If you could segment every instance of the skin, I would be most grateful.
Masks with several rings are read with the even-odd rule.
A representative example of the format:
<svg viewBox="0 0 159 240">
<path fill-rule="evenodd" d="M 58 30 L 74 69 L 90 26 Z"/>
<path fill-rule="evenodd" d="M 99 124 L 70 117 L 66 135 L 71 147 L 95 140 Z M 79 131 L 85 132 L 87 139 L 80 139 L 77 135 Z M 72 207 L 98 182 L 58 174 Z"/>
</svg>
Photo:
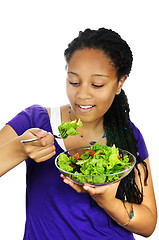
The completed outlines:
<svg viewBox="0 0 159 240">
<path fill-rule="evenodd" d="M 83 49 L 81 50 L 77 50 L 73 55 L 68 65 L 67 72 L 68 70 L 67 85 L 67 94 L 73 110 L 74 117 L 82 120 L 83 124 L 82 133 L 84 132 L 87 137 L 92 131 L 98 136 L 99 129 L 103 130 L 103 115 L 110 107 L 116 94 L 119 94 L 127 76 L 123 76 L 118 82 L 117 73 L 111 61 L 101 50 L 89 49 Z M 157 219 L 157 214 L 156 205 L 152 181 L 149 159 L 144 160 L 147 164 L 149 172 L 148 185 L 145 187 L 143 182 L 144 190 L 144 199 L 141 205 L 133 204 L 135 215 L 131 221 L 125 228 L 130 231 L 147 237 L 151 235 L 155 228 Z M 91 187 L 85 184 L 84 187 L 74 183 L 67 177 L 61 176 L 66 184 L 68 184 L 79 193 L 83 193 L 88 192 L 92 197 L 114 220 L 120 224 L 124 224 L 129 220 L 128 215 L 121 201 L 115 198 L 116 193 L 119 183 L 100 187 Z M 139 168 L 141 173 L 142 182 L 144 181 L 145 174 L 142 165 L 139 163 Z M 78 105 L 87 106 L 92 106 L 89 111 L 81 109 Z M 131 207 L 130 203 L 125 203 L 129 213 L 131 211 Z M 140 187 L 138 175 L 136 172 L 136 182 Z"/>
<path fill-rule="evenodd" d="M 107 111 L 110 107 L 114 99 L 115 95 L 120 93 L 122 87 L 125 80 L 126 80 L 127 76 L 123 76 L 118 82 L 117 78 L 117 74 L 113 64 L 110 60 L 101 50 L 87 49 L 77 50 L 73 55 L 68 64 L 67 69 L 66 89 L 68 98 L 70 102 L 71 106 L 71 119 L 81 119 L 83 125 L 82 129 L 78 129 L 86 139 L 87 137 L 87 143 L 78 135 L 74 138 L 78 143 L 72 141 L 70 145 L 71 138 L 64 142 L 66 146 L 77 147 L 79 143 L 81 146 L 88 145 L 88 142 L 94 140 L 98 142 L 101 137 L 104 133 L 103 124 L 103 116 Z M 63 115 L 67 115 L 68 109 L 68 105 L 62 109 Z M 79 106 L 93 106 L 85 110 Z M 106 139 L 102 140 L 101 144 L 106 144 Z"/>
<path fill-rule="evenodd" d="M 80 118 L 83 122 L 82 133 L 87 140 L 95 140 L 100 139 L 104 132 L 103 127 L 103 115 L 110 107 L 116 94 L 119 94 L 127 76 L 123 76 L 118 82 L 117 77 L 117 73 L 111 60 L 104 54 L 102 50 L 85 48 L 85 49 L 75 51 L 67 66 L 67 94 L 72 108 L 71 113 L 71 120 Z M 6 125 L 0 132 L 0 175 L 2 175 L 29 157 L 33 158 L 37 162 L 45 161 L 55 154 L 56 150 L 54 146 L 54 138 L 51 134 L 41 130 L 42 129 L 30 129 L 20 136 L 18 136 L 10 126 Z M 147 164 L 149 172 L 148 185 L 144 187 L 144 180 L 145 174 L 141 164 L 138 166 L 141 172 L 141 178 L 143 182 L 144 194 L 144 199 L 141 205 L 133 204 L 135 215 L 129 224 L 123 227 L 130 231 L 147 237 L 151 235 L 155 229 L 157 218 L 157 212 L 150 167 L 149 161 L 148 157 L 145 161 Z M 119 182 L 114 184 L 100 187 L 91 187 L 85 184 L 84 186 L 80 186 L 74 183 L 68 178 L 61 175 L 63 181 L 80 194 L 89 193 L 94 200 L 119 224 L 124 224 L 129 220 L 128 215 L 121 201 L 115 198 L 115 197 Z M 79 134 L 73 137 L 68 137 L 64 142 L 67 149 L 87 145 L 81 138 Z M 61 107 L 61 113 L 62 121 L 68 121 L 69 117 L 68 112 L 68 105 Z M 38 141 L 30 143 L 19 143 L 23 139 L 28 139 L 36 137 L 40 138 Z M 126 203 L 127 210 L 130 212 L 131 208 L 130 204 Z M 139 184 L 138 176 L 136 173 L 136 183 Z"/>
<path fill-rule="evenodd" d="M 90 123 L 95 126 L 99 124 L 103 125 L 103 116 L 107 111 L 110 107 L 114 99 L 115 95 L 120 93 L 121 89 L 126 77 L 121 78 L 119 82 L 117 80 L 117 75 L 115 70 L 110 60 L 105 55 L 101 50 L 87 49 L 77 50 L 73 55 L 68 65 L 67 74 L 67 94 L 74 113 L 76 117 L 81 119 L 83 123 Z M 80 105 L 87 106 L 94 106 L 89 109 L 82 109 L 79 107 Z"/>
</svg>

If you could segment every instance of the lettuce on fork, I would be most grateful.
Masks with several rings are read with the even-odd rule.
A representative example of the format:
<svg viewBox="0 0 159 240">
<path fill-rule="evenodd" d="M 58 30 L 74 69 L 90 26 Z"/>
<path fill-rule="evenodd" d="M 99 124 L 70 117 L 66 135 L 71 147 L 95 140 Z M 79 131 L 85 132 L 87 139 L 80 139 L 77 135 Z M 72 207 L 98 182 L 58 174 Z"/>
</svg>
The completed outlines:
<svg viewBox="0 0 159 240">
<path fill-rule="evenodd" d="M 74 135 L 81 133 L 76 131 L 77 128 L 81 128 L 82 126 L 82 121 L 79 119 L 77 122 L 76 120 L 69 122 L 62 122 L 62 124 L 58 126 L 58 129 L 60 134 L 59 135 L 64 139 L 66 139 L 70 134 L 71 136 Z"/>
</svg>

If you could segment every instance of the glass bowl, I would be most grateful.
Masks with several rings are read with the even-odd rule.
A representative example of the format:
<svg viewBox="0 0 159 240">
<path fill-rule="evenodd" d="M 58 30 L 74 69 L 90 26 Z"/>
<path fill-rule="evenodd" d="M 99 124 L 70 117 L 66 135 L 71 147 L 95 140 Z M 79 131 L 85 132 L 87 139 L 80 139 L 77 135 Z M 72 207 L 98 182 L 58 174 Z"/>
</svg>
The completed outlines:
<svg viewBox="0 0 159 240">
<path fill-rule="evenodd" d="M 57 168 L 63 175 L 68 176 L 71 180 L 77 184 L 82 185 L 83 185 L 86 183 L 90 185 L 99 186 L 115 183 L 115 182 L 119 181 L 128 175 L 134 167 L 136 163 L 136 157 L 127 151 L 119 148 L 119 156 L 122 158 L 127 155 L 128 156 L 130 165 L 129 168 L 123 170 L 123 171 L 111 173 L 112 174 L 102 175 L 85 175 L 69 172 L 66 171 L 60 168 L 58 164 L 59 158 L 60 155 L 57 156 L 55 160 L 55 164 Z M 80 147 L 82 148 L 77 148 L 68 150 L 64 152 L 69 158 L 69 156 L 73 156 L 78 153 L 80 155 L 82 155 L 83 154 L 85 150 L 89 150 L 91 148 L 89 147 Z"/>
</svg>

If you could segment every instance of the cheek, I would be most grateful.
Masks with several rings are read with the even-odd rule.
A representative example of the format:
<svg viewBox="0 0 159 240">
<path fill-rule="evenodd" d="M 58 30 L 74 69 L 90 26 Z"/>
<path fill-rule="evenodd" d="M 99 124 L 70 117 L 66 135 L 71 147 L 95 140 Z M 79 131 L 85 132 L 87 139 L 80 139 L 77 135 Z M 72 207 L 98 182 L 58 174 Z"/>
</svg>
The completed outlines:
<svg viewBox="0 0 159 240">
<path fill-rule="evenodd" d="M 107 90 L 107 89 L 104 91 L 102 91 L 98 93 L 98 97 L 99 101 L 104 102 L 112 102 L 115 96 L 116 92 L 116 91 L 113 90 L 115 89 Z"/>
<path fill-rule="evenodd" d="M 66 93 L 68 98 L 70 102 L 70 103 L 74 100 L 75 96 L 74 92 L 73 92 L 69 86 L 67 86 L 66 89 Z"/>
<path fill-rule="evenodd" d="M 71 96 L 70 92 L 70 88 L 68 83 L 66 81 L 66 93 L 68 98 L 70 98 L 70 94 Z"/>
<path fill-rule="evenodd" d="M 109 109 L 113 102 L 115 95 L 115 93 L 113 92 L 107 92 L 99 94 L 98 95 L 98 102 L 101 109 L 102 111 L 102 109 L 107 111 Z"/>
</svg>

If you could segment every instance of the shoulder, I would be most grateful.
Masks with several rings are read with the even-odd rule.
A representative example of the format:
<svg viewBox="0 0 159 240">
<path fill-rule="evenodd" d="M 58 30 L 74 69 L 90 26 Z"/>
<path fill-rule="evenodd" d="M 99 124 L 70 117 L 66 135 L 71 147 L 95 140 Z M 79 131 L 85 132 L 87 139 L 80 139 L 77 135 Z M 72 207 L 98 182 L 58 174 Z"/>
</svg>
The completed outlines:
<svg viewBox="0 0 159 240">
<path fill-rule="evenodd" d="M 40 128 L 46 130 L 45 128 L 49 128 L 49 132 L 50 130 L 50 121 L 48 112 L 46 108 L 40 105 L 36 104 L 33 105 L 28 107 L 19 113 L 12 119 L 6 124 L 8 124 L 16 131 L 18 135 L 20 135 L 25 131 L 30 128 Z"/>
<path fill-rule="evenodd" d="M 135 137 L 138 143 L 138 151 L 142 159 L 145 160 L 148 156 L 149 155 L 148 152 L 146 144 L 142 134 L 138 127 L 136 127 L 136 126 L 133 122 L 129 121 L 130 124 L 133 130 L 134 134 Z"/>
<path fill-rule="evenodd" d="M 37 104 L 33 104 L 35 105 L 32 105 L 28 107 L 21 112 L 23 112 L 27 114 L 30 114 L 31 117 L 33 113 L 35 115 L 38 114 L 48 114 L 47 108 Z"/>
<path fill-rule="evenodd" d="M 35 104 L 33 105 L 28 107 L 19 113 L 16 117 L 20 120 L 22 120 L 22 119 L 26 121 L 30 122 L 32 128 L 33 127 L 41 127 L 37 125 L 41 124 L 43 121 L 48 120 L 49 120 L 49 116 L 48 113 L 47 108 L 37 104 Z"/>
<path fill-rule="evenodd" d="M 136 139 L 139 140 L 142 136 L 142 135 L 139 129 L 133 122 L 129 121 L 129 123 L 132 128 Z"/>
</svg>

